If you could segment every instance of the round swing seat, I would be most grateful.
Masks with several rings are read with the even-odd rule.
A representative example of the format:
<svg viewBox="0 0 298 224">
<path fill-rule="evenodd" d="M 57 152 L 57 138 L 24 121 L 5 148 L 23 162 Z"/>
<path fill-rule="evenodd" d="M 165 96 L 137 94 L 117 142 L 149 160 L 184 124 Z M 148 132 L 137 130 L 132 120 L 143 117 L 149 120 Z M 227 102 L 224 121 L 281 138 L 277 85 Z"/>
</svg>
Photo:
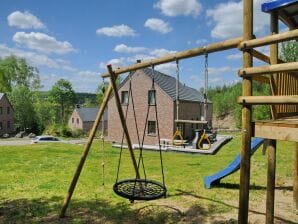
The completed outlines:
<svg viewBox="0 0 298 224">
<path fill-rule="evenodd" d="M 118 195 L 125 198 L 129 199 L 130 201 L 139 200 L 145 200 L 145 201 L 158 199 L 166 196 L 166 187 L 162 184 L 158 182 L 150 180 L 140 179 L 126 179 L 128 180 L 123 180 L 115 183 L 113 187 L 114 192 Z"/>
</svg>

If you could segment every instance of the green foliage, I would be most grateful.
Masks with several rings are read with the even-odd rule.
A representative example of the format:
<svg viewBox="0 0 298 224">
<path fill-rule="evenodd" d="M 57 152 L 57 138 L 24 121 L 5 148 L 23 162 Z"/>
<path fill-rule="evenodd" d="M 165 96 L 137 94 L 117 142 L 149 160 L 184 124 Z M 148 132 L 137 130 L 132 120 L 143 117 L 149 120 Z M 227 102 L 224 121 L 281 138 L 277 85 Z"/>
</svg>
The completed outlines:
<svg viewBox="0 0 298 224">
<path fill-rule="evenodd" d="M 284 61 L 287 62 L 294 62 L 298 61 L 298 44 L 296 40 L 292 40 L 281 44 L 280 58 Z"/>
<path fill-rule="evenodd" d="M 14 56 L 10 56 L 3 59 L 0 59 L 0 92 L 11 92 L 13 88 L 16 88 L 20 86 L 24 86 L 31 90 L 36 90 L 40 87 L 40 83 L 39 74 L 37 68 L 34 67 L 29 65 L 26 61 L 26 60 L 22 58 L 18 58 Z"/>
<path fill-rule="evenodd" d="M 71 83 L 69 81 L 62 79 L 61 79 L 57 81 L 49 92 L 49 97 L 52 103 L 58 105 L 56 109 L 56 113 L 58 114 L 59 112 L 60 116 L 60 121 L 61 123 L 65 123 L 67 118 L 66 115 L 71 113 L 71 112 L 76 101 L 76 96 L 74 91 L 73 91 Z"/>
<path fill-rule="evenodd" d="M 101 104 L 103 99 L 104 94 L 108 87 L 108 83 L 107 82 L 103 82 L 99 84 L 97 88 L 96 94 L 96 98 L 98 103 Z"/>
<path fill-rule="evenodd" d="M 86 136 L 85 132 L 81 129 L 74 129 L 70 131 L 72 132 L 71 133 L 72 137 L 76 138 L 85 137 Z"/>
<path fill-rule="evenodd" d="M 239 128 L 241 127 L 242 118 L 241 106 L 237 102 L 237 98 L 242 95 L 242 84 L 239 82 L 235 84 L 230 86 L 225 86 L 220 87 L 210 88 L 208 93 L 209 97 L 213 103 L 213 112 L 216 117 L 223 118 L 228 115 L 233 115 L 236 123 L 236 127 Z M 263 105 L 255 106 L 253 110 L 253 118 L 257 120 L 258 119 L 270 119 L 270 107 Z M 265 85 L 257 82 L 253 82 L 253 95 L 270 95 L 270 90 L 269 85 Z"/>
<path fill-rule="evenodd" d="M 44 129 L 44 134 L 57 136 L 62 137 L 70 137 L 72 136 L 72 132 L 70 128 L 66 125 L 54 124 L 50 124 L 52 125 L 47 126 L 45 130 Z"/>
<path fill-rule="evenodd" d="M 36 112 L 34 108 L 33 98 L 33 94 L 28 87 L 24 86 L 19 86 L 21 87 L 15 88 L 13 89 L 11 93 L 9 93 L 9 98 L 13 106 L 15 115 L 16 122 L 15 123 L 16 127 L 21 129 L 22 130 L 29 130 L 38 133 L 39 129 L 37 120 L 37 116 Z"/>
</svg>

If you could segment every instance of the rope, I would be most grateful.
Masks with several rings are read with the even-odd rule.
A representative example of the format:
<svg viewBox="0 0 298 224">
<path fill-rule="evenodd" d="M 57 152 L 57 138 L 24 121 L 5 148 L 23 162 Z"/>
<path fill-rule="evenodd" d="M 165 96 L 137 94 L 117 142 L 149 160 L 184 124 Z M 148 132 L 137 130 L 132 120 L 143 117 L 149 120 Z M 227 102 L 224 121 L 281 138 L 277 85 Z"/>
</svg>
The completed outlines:
<svg viewBox="0 0 298 224">
<path fill-rule="evenodd" d="M 120 168 L 121 162 L 123 149 L 124 135 L 124 130 L 122 133 L 121 145 L 120 149 L 120 153 L 118 163 L 117 170 L 116 181 L 115 181 L 117 184 L 119 177 Z M 130 95 L 128 92 L 128 102 L 126 106 L 125 117 L 125 121 L 126 121 L 128 113 L 128 108 L 130 99 Z M 129 91 L 130 92 L 131 90 L 131 78 L 130 76 Z M 131 74 L 128 75 L 131 76 Z"/>
<path fill-rule="evenodd" d="M 101 140 L 102 152 L 102 164 L 101 162 L 102 170 L 102 184 L 104 187 L 105 183 L 105 159 L 106 161 L 105 154 L 105 144 L 104 131 L 105 127 L 104 122 L 105 124 L 104 115 L 102 118 L 102 126 L 101 135 L 99 136 Z M 105 93 L 105 88 L 104 77 L 102 83 L 103 83 L 102 92 L 104 96 Z"/>
<path fill-rule="evenodd" d="M 207 109 L 208 103 L 207 105 L 208 85 L 208 53 L 205 52 L 205 80 L 204 95 L 204 119 L 206 122 L 207 118 Z"/>
</svg>

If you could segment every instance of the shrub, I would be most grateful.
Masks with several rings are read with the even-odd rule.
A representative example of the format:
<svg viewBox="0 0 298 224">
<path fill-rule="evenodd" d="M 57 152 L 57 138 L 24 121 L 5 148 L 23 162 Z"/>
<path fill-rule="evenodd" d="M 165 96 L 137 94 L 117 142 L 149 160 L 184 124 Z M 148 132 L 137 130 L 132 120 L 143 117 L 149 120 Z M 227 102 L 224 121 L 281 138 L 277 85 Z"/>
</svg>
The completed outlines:
<svg viewBox="0 0 298 224">
<path fill-rule="evenodd" d="M 81 137 L 85 137 L 85 132 L 81 129 L 74 129 L 70 132 L 72 133 L 72 137 L 78 138 Z"/>
</svg>

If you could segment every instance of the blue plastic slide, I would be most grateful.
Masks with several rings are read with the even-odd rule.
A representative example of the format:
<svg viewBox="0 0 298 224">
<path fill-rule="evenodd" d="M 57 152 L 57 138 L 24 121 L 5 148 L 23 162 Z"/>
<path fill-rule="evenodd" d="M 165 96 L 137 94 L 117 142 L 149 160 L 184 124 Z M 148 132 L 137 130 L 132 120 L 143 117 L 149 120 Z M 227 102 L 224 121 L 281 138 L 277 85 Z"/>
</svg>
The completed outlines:
<svg viewBox="0 0 298 224">
<path fill-rule="evenodd" d="M 214 185 L 219 184 L 221 179 L 237 171 L 240 167 L 241 156 L 239 153 L 234 160 L 224 169 L 212 175 L 208 176 L 207 175 L 204 179 L 205 186 L 208 190 L 209 189 Z M 251 142 L 251 156 L 259 147 L 263 143 L 264 139 L 260 138 L 254 138 Z"/>
</svg>

